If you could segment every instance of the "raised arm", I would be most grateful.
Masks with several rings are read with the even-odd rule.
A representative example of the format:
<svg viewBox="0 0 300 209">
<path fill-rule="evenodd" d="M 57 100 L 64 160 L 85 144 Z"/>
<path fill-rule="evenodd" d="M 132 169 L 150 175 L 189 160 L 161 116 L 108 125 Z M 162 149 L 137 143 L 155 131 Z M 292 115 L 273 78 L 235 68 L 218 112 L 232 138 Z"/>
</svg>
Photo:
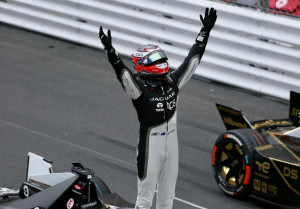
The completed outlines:
<svg viewBox="0 0 300 209">
<path fill-rule="evenodd" d="M 101 26 L 99 30 L 99 37 L 104 48 L 105 52 L 108 56 L 108 59 L 116 73 L 117 77 L 126 93 L 133 99 L 136 99 L 140 97 L 142 93 L 142 90 L 143 86 L 140 81 L 136 80 L 135 77 L 132 72 L 128 69 L 119 56 L 115 49 L 112 45 L 111 32 L 112 31 L 108 30 L 107 35 L 107 36 L 104 34 L 102 26 Z"/>
<path fill-rule="evenodd" d="M 183 62 L 179 68 L 171 73 L 171 77 L 177 81 L 177 85 L 180 89 L 192 76 L 200 62 L 201 59 L 205 51 L 206 45 L 208 40 L 209 34 L 214 25 L 217 18 L 216 10 L 213 8 L 210 9 L 206 8 L 205 12 L 205 16 L 200 15 L 200 19 L 203 25 L 200 32 L 196 38 L 196 42 L 195 43 L 191 48 L 188 55 Z"/>
</svg>

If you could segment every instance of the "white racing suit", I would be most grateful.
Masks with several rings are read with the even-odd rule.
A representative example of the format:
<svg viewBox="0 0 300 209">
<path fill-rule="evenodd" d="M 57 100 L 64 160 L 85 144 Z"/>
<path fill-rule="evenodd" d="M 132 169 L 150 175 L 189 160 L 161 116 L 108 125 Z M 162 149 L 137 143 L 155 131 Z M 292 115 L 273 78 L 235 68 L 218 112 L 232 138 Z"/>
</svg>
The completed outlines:
<svg viewBox="0 0 300 209">
<path fill-rule="evenodd" d="M 132 73 L 124 64 L 113 48 L 108 54 L 109 60 L 115 70 L 117 77 L 126 93 L 132 98 L 132 102 L 137 112 L 138 118 L 140 123 L 139 140 L 137 151 L 138 189 L 138 194 L 136 204 L 136 208 L 141 209 L 150 209 L 155 191 L 157 188 L 157 209 L 171 209 L 175 195 L 175 187 L 178 174 L 178 143 L 177 139 L 176 110 L 179 90 L 192 76 L 198 65 L 204 53 L 208 37 L 208 34 L 204 32 L 198 36 L 195 43 L 190 50 L 188 55 L 180 67 L 176 70 L 171 72 L 167 75 L 165 80 L 158 81 L 142 79 Z"/>
</svg>

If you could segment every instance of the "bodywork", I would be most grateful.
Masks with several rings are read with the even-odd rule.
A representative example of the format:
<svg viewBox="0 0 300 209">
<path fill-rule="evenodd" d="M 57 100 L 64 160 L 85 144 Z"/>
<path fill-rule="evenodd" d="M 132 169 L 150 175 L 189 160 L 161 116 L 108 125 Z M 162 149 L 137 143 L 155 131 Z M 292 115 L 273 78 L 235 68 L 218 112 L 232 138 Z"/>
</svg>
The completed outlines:
<svg viewBox="0 0 300 209">
<path fill-rule="evenodd" d="M 284 119 L 269 119 L 249 122 L 242 113 L 241 111 L 220 104 L 216 104 L 225 126 L 227 130 L 248 128 L 257 130 L 267 140 L 268 144 L 263 146 L 258 144 L 253 151 L 253 160 L 254 164 L 252 170 L 253 180 L 250 194 L 258 198 L 277 204 L 296 208 L 300 208 L 300 129 L 299 125 L 300 99 L 300 94 L 295 92 L 290 92 L 290 105 L 288 118 Z"/>
<path fill-rule="evenodd" d="M 5 201 L 0 202 L 0 207 L 4 209 L 55 209 L 59 208 L 74 209 L 102 209 L 133 208 L 134 205 L 121 198 L 117 193 L 111 193 L 106 184 L 101 179 L 101 185 L 95 183 L 94 171 L 85 167 L 79 163 L 73 163 L 73 167 L 71 168 L 71 172 L 54 173 L 52 169 L 52 162 L 47 160 L 40 156 L 33 153 L 28 153 L 28 160 L 26 181 L 22 183 L 19 190 L 16 190 L 0 187 L 0 195 Z M 7 201 L 10 197 L 12 200 Z"/>
</svg>

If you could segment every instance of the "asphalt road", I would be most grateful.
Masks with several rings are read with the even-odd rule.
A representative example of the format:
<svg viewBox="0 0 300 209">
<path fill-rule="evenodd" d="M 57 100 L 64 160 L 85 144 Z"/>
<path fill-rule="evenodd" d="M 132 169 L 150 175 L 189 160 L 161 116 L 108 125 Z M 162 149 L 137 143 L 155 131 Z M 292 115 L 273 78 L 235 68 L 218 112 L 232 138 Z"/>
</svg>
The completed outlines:
<svg viewBox="0 0 300 209">
<path fill-rule="evenodd" d="M 5 25 L 0 25 L 0 171 L 0 186 L 17 187 L 25 180 L 27 153 L 34 152 L 54 162 L 53 167 L 55 172 L 70 171 L 72 162 L 80 162 L 87 167 L 94 169 L 97 176 L 101 177 L 108 185 L 112 191 L 118 193 L 130 202 L 135 202 L 137 191 L 136 186 L 137 180 L 135 163 L 138 128 L 137 116 L 129 98 L 123 91 L 103 51 L 78 45 Z M 224 195 L 218 187 L 212 174 L 211 163 L 211 153 L 213 145 L 216 139 L 225 129 L 215 106 L 216 102 L 243 110 L 244 115 L 251 121 L 268 118 L 286 118 L 288 113 L 288 106 L 286 101 L 278 100 L 198 78 L 193 78 L 181 91 L 178 107 L 178 128 L 180 155 L 180 171 L 176 191 L 176 198 L 173 209 L 188 209 L 203 208 L 214 209 L 241 208 L 245 209 L 256 208 L 269 208 L 270 206 L 252 198 L 241 201 L 230 198 Z M 132 67 L 130 60 L 125 59 L 125 63 Z"/>
</svg>

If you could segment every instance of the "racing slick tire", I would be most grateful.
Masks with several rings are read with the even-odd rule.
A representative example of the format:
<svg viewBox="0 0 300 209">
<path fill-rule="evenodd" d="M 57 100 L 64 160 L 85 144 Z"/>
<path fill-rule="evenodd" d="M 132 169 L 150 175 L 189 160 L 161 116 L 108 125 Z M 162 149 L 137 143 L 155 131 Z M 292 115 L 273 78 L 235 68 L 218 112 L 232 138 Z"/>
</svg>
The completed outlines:
<svg viewBox="0 0 300 209">
<path fill-rule="evenodd" d="M 263 146 L 268 144 L 267 140 L 257 131 L 252 129 L 234 129 L 226 132 L 219 136 L 215 143 L 213 150 L 212 159 L 212 166 L 214 175 L 217 183 L 223 192 L 228 195 L 237 198 L 243 198 L 248 196 L 251 190 L 253 179 L 253 152 L 255 147 Z"/>
<path fill-rule="evenodd" d="M 94 176 L 91 180 L 91 182 L 95 185 L 97 192 L 98 196 L 106 195 L 107 194 L 111 194 L 111 192 L 109 188 L 105 182 L 100 178 L 96 176 Z"/>
</svg>

